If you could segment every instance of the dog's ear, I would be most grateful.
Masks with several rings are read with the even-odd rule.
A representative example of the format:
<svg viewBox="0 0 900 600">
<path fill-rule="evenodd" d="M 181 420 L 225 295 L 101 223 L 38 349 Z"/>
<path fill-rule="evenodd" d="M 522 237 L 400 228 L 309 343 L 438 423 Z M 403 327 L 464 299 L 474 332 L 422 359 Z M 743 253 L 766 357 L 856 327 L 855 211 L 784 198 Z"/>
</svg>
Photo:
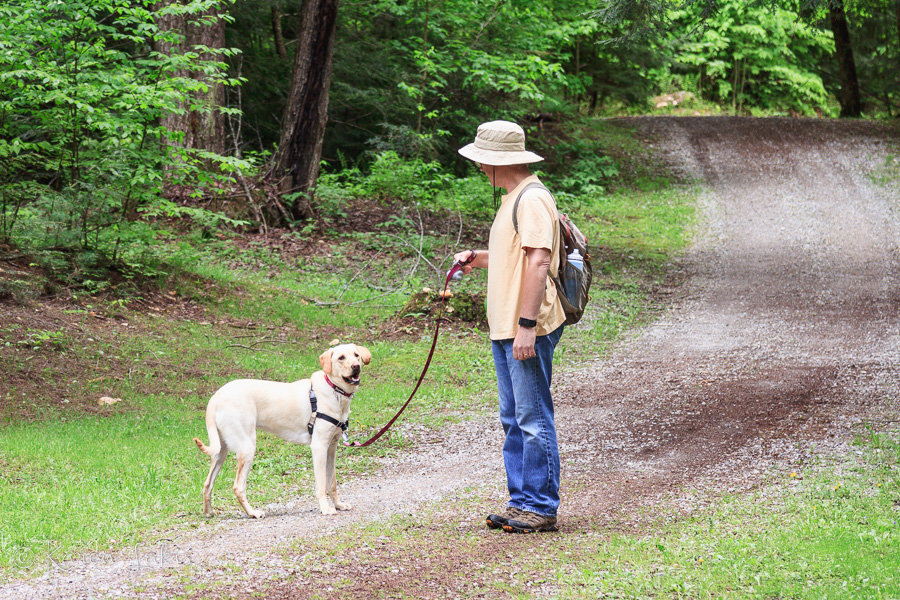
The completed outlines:
<svg viewBox="0 0 900 600">
<path fill-rule="evenodd" d="M 363 364 L 368 365 L 372 358 L 371 352 L 366 348 L 362 346 L 357 345 L 356 348 L 360 355 Z"/>
<path fill-rule="evenodd" d="M 332 357 L 333 349 L 330 348 L 324 352 L 320 355 L 319 360 L 321 366 L 326 375 L 331 375 Z"/>
</svg>

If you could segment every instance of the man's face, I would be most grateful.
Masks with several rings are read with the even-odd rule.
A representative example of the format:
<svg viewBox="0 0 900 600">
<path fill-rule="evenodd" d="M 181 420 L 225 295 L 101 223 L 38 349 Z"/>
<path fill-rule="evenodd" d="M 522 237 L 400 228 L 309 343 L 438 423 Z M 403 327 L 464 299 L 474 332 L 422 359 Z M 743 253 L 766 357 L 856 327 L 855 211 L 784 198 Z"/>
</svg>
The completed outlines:
<svg viewBox="0 0 900 600">
<path fill-rule="evenodd" d="M 495 167 L 488 165 L 477 163 L 478 166 L 481 171 L 484 172 L 492 186 L 495 185 L 494 179 L 495 173 Z"/>
</svg>

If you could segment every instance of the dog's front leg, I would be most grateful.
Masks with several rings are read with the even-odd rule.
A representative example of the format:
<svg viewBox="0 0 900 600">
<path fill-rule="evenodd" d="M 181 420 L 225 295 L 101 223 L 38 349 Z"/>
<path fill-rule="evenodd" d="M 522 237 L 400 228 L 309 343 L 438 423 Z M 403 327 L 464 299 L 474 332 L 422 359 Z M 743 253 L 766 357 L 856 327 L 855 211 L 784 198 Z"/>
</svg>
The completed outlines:
<svg viewBox="0 0 900 600">
<path fill-rule="evenodd" d="M 336 467 L 335 463 L 338 444 L 336 441 L 328 447 L 327 474 L 327 491 L 333 502 L 334 506 L 337 510 L 352 510 L 351 504 L 343 503 L 340 499 L 337 491 L 336 476 Z"/>
<path fill-rule="evenodd" d="M 328 465 L 328 441 L 320 438 L 314 435 L 313 439 L 310 446 L 313 462 L 313 466 L 315 482 L 315 496 L 319 503 L 322 514 L 329 515 L 336 514 L 336 509 L 329 503 L 327 491 Z"/>
</svg>

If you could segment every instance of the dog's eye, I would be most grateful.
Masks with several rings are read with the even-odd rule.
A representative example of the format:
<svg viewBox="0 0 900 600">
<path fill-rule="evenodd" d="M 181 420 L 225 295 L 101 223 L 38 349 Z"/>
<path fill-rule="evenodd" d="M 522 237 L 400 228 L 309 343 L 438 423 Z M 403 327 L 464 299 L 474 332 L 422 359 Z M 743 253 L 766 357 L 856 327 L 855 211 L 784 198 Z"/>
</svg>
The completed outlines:
<svg viewBox="0 0 900 600">
<path fill-rule="evenodd" d="M 338 360 L 343 361 L 344 361 L 346 357 L 343 355 L 341 355 Z"/>
<path fill-rule="evenodd" d="M 359 354 L 358 353 L 354 353 L 354 357 L 359 358 Z"/>
</svg>

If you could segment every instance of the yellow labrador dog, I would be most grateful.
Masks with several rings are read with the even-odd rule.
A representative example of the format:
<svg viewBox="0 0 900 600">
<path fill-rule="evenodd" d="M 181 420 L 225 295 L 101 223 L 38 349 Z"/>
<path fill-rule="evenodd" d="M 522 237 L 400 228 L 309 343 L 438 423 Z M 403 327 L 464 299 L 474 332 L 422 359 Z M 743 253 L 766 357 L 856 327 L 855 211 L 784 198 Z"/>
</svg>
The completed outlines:
<svg viewBox="0 0 900 600">
<path fill-rule="evenodd" d="M 337 445 L 347 427 L 352 396 L 360 383 L 361 366 L 371 363 L 371 352 L 364 347 L 353 344 L 342 344 L 325 351 L 319 358 L 322 369 L 312 374 L 310 378 L 290 383 L 246 379 L 231 381 L 219 389 L 209 401 L 206 413 L 206 427 L 210 442 L 208 446 L 197 438 L 193 438 L 200 450 L 211 457 L 211 467 L 203 487 L 204 515 L 212 515 L 211 499 L 212 487 L 230 449 L 237 454 L 237 472 L 233 489 L 242 508 L 249 517 L 264 518 L 264 513 L 253 508 L 246 499 L 246 487 L 256 448 L 256 428 L 265 431 L 292 443 L 310 445 L 315 479 L 315 494 L 323 515 L 335 514 L 337 510 L 351 510 L 351 506 L 341 501 L 338 495 L 335 474 L 335 460 Z"/>
</svg>

